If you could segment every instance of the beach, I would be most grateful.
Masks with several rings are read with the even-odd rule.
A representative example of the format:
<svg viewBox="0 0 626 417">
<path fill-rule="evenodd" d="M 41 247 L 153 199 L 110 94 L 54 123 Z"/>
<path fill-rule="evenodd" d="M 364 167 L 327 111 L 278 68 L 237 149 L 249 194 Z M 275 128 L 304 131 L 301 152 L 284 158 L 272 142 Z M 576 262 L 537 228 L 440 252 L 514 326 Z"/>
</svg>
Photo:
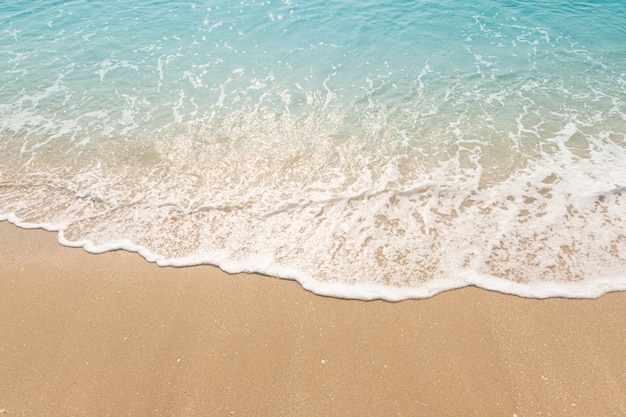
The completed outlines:
<svg viewBox="0 0 626 417">
<path fill-rule="evenodd" d="M 180 2 L 95 0 L 88 2 L 3 2 L 0 9 L 0 257 L 0 416 L 535 416 L 626 417 L 626 59 L 626 2 L 522 2 L 441 0 L 437 2 L 219 1 Z"/>
<path fill-rule="evenodd" d="M 624 416 L 626 412 L 626 292 L 609 293 L 597 299 L 528 299 L 472 288 L 449 291 L 425 300 L 409 300 L 397 303 L 347 300 L 318 296 L 304 290 L 296 282 L 255 275 L 229 275 L 211 266 L 177 268 L 157 266 L 132 253 L 121 251 L 93 254 L 59 245 L 53 232 L 27 230 L 0 222 L 0 412 L 7 416 L 122 416 L 309 416 L 332 415 L 377 416 Z"/>
</svg>

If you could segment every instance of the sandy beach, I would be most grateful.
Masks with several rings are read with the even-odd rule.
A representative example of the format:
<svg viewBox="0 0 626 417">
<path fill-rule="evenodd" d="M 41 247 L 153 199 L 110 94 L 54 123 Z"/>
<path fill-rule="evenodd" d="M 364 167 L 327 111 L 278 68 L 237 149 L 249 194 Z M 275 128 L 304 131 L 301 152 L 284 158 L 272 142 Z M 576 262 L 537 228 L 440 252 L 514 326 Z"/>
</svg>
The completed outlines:
<svg viewBox="0 0 626 417">
<path fill-rule="evenodd" d="M 610 293 L 596 300 L 527 299 L 471 288 L 452 291 L 427 299 L 396 303 L 355 301 L 320 297 L 306 291 L 294 282 L 253 275 L 228 275 L 213 267 L 161 268 L 132 253 L 114 252 L 96 255 L 57 244 L 56 234 L 40 230 L 24 230 L 0 221 L 0 413 L 4 416 L 517 416 L 626 416 L 626 293 Z"/>
</svg>

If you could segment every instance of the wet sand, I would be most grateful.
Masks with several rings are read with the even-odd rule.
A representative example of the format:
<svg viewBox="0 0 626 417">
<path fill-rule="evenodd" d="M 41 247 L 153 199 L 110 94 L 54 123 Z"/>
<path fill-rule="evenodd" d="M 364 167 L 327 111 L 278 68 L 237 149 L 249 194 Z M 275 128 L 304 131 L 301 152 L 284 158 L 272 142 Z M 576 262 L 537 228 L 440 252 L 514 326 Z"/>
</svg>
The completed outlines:
<svg viewBox="0 0 626 417">
<path fill-rule="evenodd" d="M 228 275 L 213 267 L 161 268 L 133 254 L 121 251 L 97 255 L 59 245 L 55 234 L 39 230 L 24 230 L 0 221 L 0 413 L 4 416 L 375 416 L 626 416 L 626 292 L 610 293 L 596 300 L 526 299 L 472 288 L 450 291 L 428 299 L 396 303 L 344 300 L 315 296 L 294 282 L 247 274 Z"/>
</svg>

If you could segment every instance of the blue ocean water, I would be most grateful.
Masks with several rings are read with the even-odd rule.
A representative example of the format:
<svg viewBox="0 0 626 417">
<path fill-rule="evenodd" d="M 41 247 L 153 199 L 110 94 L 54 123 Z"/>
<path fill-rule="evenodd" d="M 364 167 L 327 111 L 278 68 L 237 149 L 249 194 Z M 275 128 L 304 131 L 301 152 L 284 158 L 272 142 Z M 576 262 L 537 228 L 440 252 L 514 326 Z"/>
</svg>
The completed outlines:
<svg viewBox="0 0 626 417">
<path fill-rule="evenodd" d="M 160 265 L 214 264 L 229 272 L 251 271 L 295 280 L 316 293 L 350 298 L 395 300 L 428 297 L 445 290 L 470 285 L 530 297 L 593 297 L 626 287 L 626 3 L 617 0 L 595 2 L 478 0 L 470 4 L 458 0 L 374 2 L 304 1 L 54 1 L 24 0 L 0 4 L 0 220 L 58 231 L 61 243 L 95 252 L 129 249 Z"/>
</svg>

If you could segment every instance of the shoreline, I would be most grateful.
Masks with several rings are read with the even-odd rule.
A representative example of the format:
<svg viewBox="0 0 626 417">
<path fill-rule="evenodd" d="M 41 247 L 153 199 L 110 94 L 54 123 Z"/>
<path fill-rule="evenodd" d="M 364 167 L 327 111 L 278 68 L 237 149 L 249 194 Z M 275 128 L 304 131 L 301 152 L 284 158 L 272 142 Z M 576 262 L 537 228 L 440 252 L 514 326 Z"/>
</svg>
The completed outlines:
<svg viewBox="0 0 626 417">
<path fill-rule="evenodd" d="M 58 244 L 55 232 L 22 229 L 5 221 L 0 222 L 0 382 L 0 409 L 6 416 L 83 415 L 193 416 L 198 415 L 300 416 L 337 415 L 373 416 L 388 415 L 432 416 L 481 415 L 525 416 L 550 415 L 623 417 L 626 413 L 626 313 L 626 292 L 608 293 L 596 299 L 529 299 L 469 287 L 444 292 L 427 299 L 395 302 L 346 300 L 314 295 L 295 282 L 250 274 L 229 275 L 212 266 L 158 267 L 134 253 L 119 251 L 96 254 Z"/>
</svg>

